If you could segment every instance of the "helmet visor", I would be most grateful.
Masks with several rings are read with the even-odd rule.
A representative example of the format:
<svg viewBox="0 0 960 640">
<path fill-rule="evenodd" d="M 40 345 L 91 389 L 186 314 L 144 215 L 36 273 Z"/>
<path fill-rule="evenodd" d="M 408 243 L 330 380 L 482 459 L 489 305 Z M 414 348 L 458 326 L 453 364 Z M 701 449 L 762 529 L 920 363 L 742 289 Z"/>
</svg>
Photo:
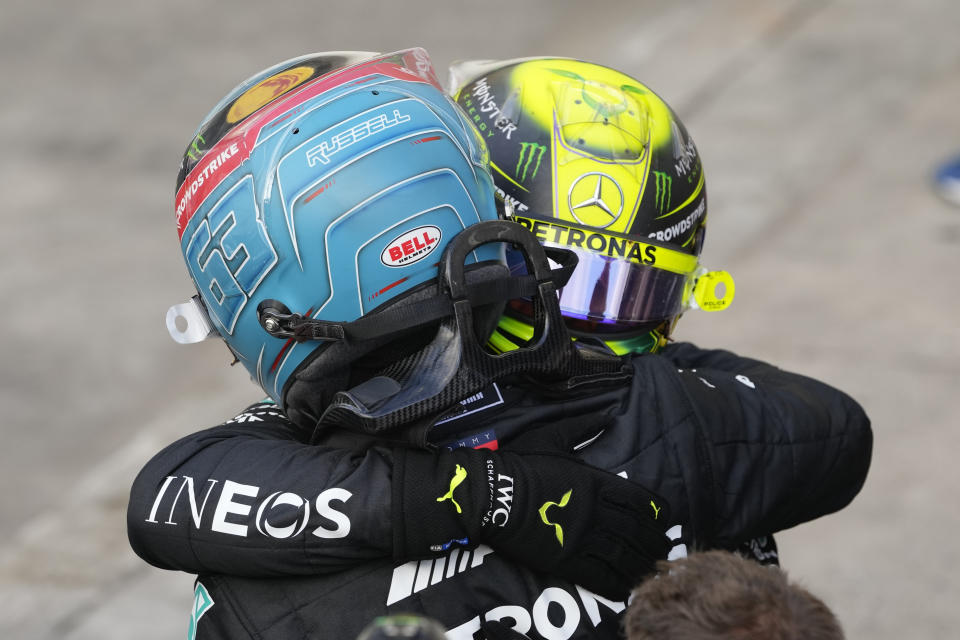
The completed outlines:
<svg viewBox="0 0 960 640">
<path fill-rule="evenodd" d="M 664 320 L 678 315 L 682 309 L 688 276 L 585 251 L 574 249 L 579 259 L 578 265 L 570 279 L 560 292 L 560 306 L 565 316 L 611 325 L 626 329 L 633 325 Z"/>
<path fill-rule="evenodd" d="M 512 219 L 529 229 L 544 246 L 565 248 L 577 254 L 579 262 L 570 279 L 560 292 L 560 305 L 565 317 L 598 323 L 601 331 L 628 331 L 640 325 L 670 319 L 682 312 L 687 304 L 698 269 L 697 256 L 670 248 L 662 243 L 627 235 L 607 232 L 562 221 L 515 214 Z"/>
</svg>

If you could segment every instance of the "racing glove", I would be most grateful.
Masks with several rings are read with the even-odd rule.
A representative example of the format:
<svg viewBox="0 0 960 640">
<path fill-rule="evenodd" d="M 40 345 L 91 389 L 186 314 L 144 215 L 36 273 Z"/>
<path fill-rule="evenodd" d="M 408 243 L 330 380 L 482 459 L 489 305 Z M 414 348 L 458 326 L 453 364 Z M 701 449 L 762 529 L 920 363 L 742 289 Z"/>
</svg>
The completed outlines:
<svg viewBox="0 0 960 640">
<path fill-rule="evenodd" d="M 442 454 L 411 450 L 399 451 L 395 461 L 393 508 L 394 550 L 397 559 L 428 557 L 456 546 L 472 547 L 484 542 L 509 559 L 535 570 L 564 578 L 607 598 L 623 600 L 645 575 L 652 572 L 656 561 L 666 558 L 671 543 L 665 535 L 670 509 L 661 497 L 628 480 L 590 466 L 573 457 L 558 454 L 460 449 Z"/>
</svg>

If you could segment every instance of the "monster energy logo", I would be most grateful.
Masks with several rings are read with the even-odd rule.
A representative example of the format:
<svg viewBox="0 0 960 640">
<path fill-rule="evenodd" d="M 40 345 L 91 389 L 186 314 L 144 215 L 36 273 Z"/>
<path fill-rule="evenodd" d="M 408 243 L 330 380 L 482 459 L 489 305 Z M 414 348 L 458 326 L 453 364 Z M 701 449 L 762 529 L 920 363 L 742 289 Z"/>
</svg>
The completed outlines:
<svg viewBox="0 0 960 640">
<path fill-rule="evenodd" d="M 197 161 L 203 153 L 199 146 L 201 144 L 205 144 L 205 140 L 202 135 L 198 134 L 189 147 L 185 154 L 193 161 Z"/>
<path fill-rule="evenodd" d="M 663 172 L 658 171 L 654 171 L 656 179 L 656 197 L 655 206 L 662 215 L 665 209 L 669 209 L 671 201 L 672 185 L 672 177 Z"/>
<path fill-rule="evenodd" d="M 528 170 L 535 156 L 536 161 L 531 174 L 531 179 L 535 179 L 538 172 L 542 157 L 546 150 L 546 146 L 535 143 L 522 142 L 520 153 L 516 169 L 515 174 L 521 182 L 526 180 Z"/>
</svg>

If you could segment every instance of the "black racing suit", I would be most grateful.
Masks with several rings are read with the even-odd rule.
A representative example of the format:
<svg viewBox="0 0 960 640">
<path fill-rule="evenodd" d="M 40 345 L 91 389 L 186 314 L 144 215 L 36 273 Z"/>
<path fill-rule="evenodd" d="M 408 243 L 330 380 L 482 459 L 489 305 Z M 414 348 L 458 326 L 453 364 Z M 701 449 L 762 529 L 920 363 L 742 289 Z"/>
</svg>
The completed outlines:
<svg viewBox="0 0 960 640">
<path fill-rule="evenodd" d="M 448 638 L 472 638 L 485 620 L 500 620 L 534 639 L 617 638 L 622 602 L 607 601 L 573 584 L 507 562 L 490 548 L 456 549 L 430 560 L 392 560 L 391 503 L 392 450 L 388 447 L 352 449 L 306 444 L 311 436 L 284 418 L 275 405 L 261 402 L 223 425 L 181 439 L 156 455 L 134 481 L 128 513 L 129 538 L 135 551 L 152 565 L 198 573 L 191 625 L 199 638 L 353 638 L 375 615 L 415 611 L 434 617 L 449 629 Z M 570 419 L 596 422 L 600 435 L 576 452 L 584 461 L 626 476 L 666 498 L 671 506 L 673 558 L 693 548 L 732 548 L 757 536 L 784 529 L 843 508 L 861 490 L 869 465 L 873 440 L 869 420 L 855 400 L 826 384 L 724 351 L 706 351 L 676 343 L 657 355 L 634 356 L 632 382 L 617 388 L 564 399 L 541 397 L 520 386 L 495 385 L 438 419 L 430 434 L 438 446 L 509 447 L 512 439 L 536 427 Z"/>
</svg>

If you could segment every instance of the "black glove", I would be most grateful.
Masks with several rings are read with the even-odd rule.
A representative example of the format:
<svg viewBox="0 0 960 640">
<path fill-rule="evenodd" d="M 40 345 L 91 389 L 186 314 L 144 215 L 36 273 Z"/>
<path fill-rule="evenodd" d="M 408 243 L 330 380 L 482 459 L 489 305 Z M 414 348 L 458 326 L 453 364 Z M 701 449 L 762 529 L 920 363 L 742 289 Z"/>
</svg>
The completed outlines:
<svg viewBox="0 0 960 640">
<path fill-rule="evenodd" d="M 568 579 L 610 599 L 624 599 L 641 578 L 653 571 L 655 562 L 666 557 L 671 544 L 665 535 L 670 509 L 663 499 L 630 481 L 561 454 L 460 449 L 439 454 L 408 450 L 397 453 L 393 486 L 394 552 L 398 559 L 425 557 L 448 550 L 452 545 L 471 546 L 486 542 L 505 557 L 533 569 Z"/>
</svg>

